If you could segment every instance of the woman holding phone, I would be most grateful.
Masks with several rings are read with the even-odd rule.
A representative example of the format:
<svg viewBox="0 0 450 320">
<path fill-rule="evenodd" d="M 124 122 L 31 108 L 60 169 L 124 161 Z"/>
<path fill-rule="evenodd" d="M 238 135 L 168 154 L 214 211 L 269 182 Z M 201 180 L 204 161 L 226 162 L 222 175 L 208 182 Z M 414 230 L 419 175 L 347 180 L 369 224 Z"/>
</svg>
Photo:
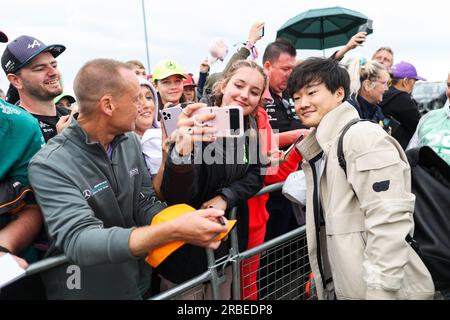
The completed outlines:
<svg viewBox="0 0 450 320">
<path fill-rule="evenodd" d="M 188 105 L 179 118 L 177 129 L 171 138 L 173 143 L 169 149 L 162 186 L 162 192 L 166 201 L 170 205 L 186 202 L 196 208 L 204 208 L 213 207 L 224 211 L 237 206 L 237 224 L 240 250 L 246 250 L 248 239 L 249 213 L 247 201 L 263 187 L 262 167 L 259 149 L 259 139 L 256 115 L 266 83 L 266 77 L 262 68 L 252 61 L 242 60 L 235 63 L 224 76 L 223 80 L 215 85 L 212 96 L 207 97 L 206 104 L 199 103 Z M 161 289 L 166 289 L 175 284 L 181 283 L 198 275 L 207 270 L 206 258 L 204 249 L 186 244 L 170 256 L 157 268 L 163 279 Z M 212 106 L 240 106 L 243 110 L 245 134 L 239 138 L 214 138 L 215 128 L 202 126 L 202 122 L 214 119 L 214 114 L 193 116 L 194 112 L 207 105 Z M 230 295 L 230 276 L 221 291 L 222 298 L 227 299 Z M 228 254 L 228 246 L 223 244 L 216 252 L 216 258 Z M 204 298 L 208 298 L 208 292 L 205 292 Z"/>
</svg>

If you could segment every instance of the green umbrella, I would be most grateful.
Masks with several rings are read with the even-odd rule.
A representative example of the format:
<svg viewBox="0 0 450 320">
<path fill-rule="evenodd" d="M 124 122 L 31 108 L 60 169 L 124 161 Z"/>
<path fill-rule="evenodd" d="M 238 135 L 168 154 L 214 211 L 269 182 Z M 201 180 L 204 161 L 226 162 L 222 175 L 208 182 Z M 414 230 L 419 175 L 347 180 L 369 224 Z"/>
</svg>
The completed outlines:
<svg viewBox="0 0 450 320">
<path fill-rule="evenodd" d="M 344 45 L 359 31 L 360 27 L 369 21 L 368 17 L 358 12 L 344 8 L 338 7 L 331 7 L 333 8 L 314 9 L 306 11 L 287 21 L 277 32 L 277 38 L 283 38 L 290 41 L 294 45 L 296 49 L 308 49 L 325 50 L 325 49 Z M 365 31 L 369 34 L 373 32 L 371 25 Z"/>
</svg>

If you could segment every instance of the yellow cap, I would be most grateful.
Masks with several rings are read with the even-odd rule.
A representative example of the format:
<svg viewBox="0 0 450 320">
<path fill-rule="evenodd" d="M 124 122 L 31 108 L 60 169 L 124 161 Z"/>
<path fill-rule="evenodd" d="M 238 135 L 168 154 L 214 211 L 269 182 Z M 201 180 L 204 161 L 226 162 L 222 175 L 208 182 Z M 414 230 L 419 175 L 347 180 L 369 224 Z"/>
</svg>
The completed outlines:
<svg viewBox="0 0 450 320">
<path fill-rule="evenodd" d="M 153 68 L 152 73 L 152 78 L 157 81 L 162 80 L 169 77 L 173 75 L 179 75 L 183 78 L 186 79 L 185 73 L 179 64 L 173 60 L 165 60 L 160 62 Z"/>
<path fill-rule="evenodd" d="M 157 248 L 156 248 L 149 252 L 146 258 L 146 262 L 155 268 L 162 262 L 171 254 L 176 250 L 185 244 L 185 241 L 175 241 Z M 155 225 L 163 223 L 169 221 L 182 215 L 197 210 L 186 204 L 179 204 L 168 207 L 157 214 L 152 220 L 151 225 Z M 237 220 L 228 220 L 228 228 L 226 232 L 220 234 L 215 240 L 222 240 L 231 230 L 234 226 Z"/>
</svg>

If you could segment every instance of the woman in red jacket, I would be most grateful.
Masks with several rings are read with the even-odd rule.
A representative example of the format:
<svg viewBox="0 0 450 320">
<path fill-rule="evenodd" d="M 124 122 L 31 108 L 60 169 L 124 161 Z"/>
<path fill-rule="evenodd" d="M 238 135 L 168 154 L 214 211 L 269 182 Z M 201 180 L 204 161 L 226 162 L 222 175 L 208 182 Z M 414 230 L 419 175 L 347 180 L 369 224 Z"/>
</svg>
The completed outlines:
<svg viewBox="0 0 450 320">
<path fill-rule="evenodd" d="M 269 217 L 266 207 L 269 195 L 265 194 L 248 200 L 249 216 L 249 232 L 248 245 L 247 250 L 263 244 L 266 230 L 266 224 Z M 276 166 L 272 166 L 267 169 L 266 175 L 264 181 L 264 185 L 269 185 L 285 181 L 292 172 L 297 171 L 303 157 L 295 147 L 285 160 L 283 152 L 279 158 L 283 164 Z M 245 300 L 258 300 L 258 291 L 256 282 L 258 273 L 259 263 L 259 254 L 241 263 L 241 298 Z M 258 128 L 262 142 L 261 147 L 263 154 L 272 155 L 270 158 L 276 159 L 275 154 L 279 153 L 277 141 L 277 137 L 273 132 L 269 122 L 268 116 L 264 108 L 260 107 L 257 112 L 257 116 Z M 310 132 L 302 128 L 302 133 L 306 135 Z"/>
</svg>

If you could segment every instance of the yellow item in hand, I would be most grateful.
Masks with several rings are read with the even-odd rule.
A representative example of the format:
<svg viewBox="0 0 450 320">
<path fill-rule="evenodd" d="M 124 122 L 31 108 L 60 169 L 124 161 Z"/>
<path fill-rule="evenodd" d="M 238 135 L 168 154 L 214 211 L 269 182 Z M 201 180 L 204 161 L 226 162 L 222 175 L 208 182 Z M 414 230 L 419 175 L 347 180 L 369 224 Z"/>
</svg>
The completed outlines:
<svg viewBox="0 0 450 320">
<path fill-rule="evenodd" d="M 162 262 L 171 254 L 176 250 L 185 244 L 185 241 L 175 241 L 154 249 L 149 252 L 146 258 L 146 262 L 155 268 Z M 182 215 L 191 212 L 196 211 L 196 209 L 186 204 L 179 204 L 168 207 L 157 214 L 152 220 L 151 225 L 157 225 L 169 221 Z M 226 232 L 219 234 L 215 241 L 221 240 L 226 237 L 228 233 L 229 233 L 236 224 L 236 220 L 228 220 L 228 228 Z"/>
</svg>

